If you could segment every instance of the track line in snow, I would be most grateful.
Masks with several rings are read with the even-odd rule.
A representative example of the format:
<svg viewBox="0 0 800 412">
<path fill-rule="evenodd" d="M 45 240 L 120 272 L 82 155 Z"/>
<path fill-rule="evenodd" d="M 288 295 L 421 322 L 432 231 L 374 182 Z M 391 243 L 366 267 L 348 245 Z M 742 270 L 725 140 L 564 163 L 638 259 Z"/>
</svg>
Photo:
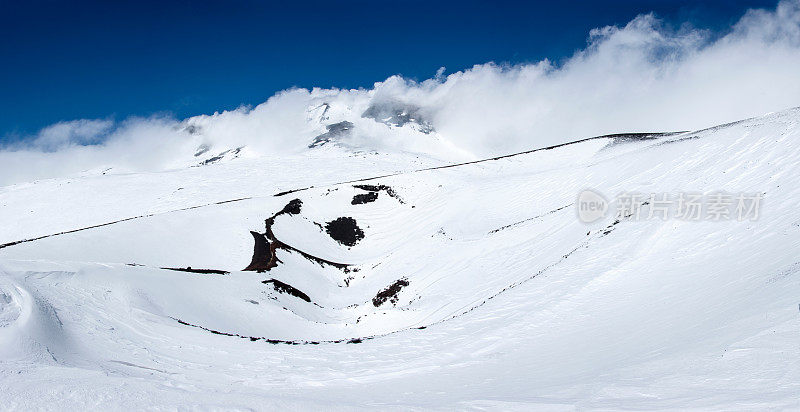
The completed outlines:
<svg viewBox="0 0 800 412">
<path fill-rule="evenodd" d="M 384 178 L 411 174 L 428 171 L 444 169 L 495 161 L 538 152 L 550 150 L 571 145 L 599 139 L 605 139 L 609 138 L 617 140 L 624 139 L 628 141 L 637 139 L 641 140 L 672 136 L 688 133 L 687 131 L 680 131 L 678 132 L 629 133 L 612 134 L 585 138 L 570 142 L 504 155 L 465 162 L 455 163 L 446 165 L 429 167 L 425 168 L 370 177 L 341 182 L 320 186 L 318 187 L 330 187 L 347 184 L 369 181 Z M 276 197 L 307 190 L 317 188 L 317 186 L 311 186 L 303 188 L 294 189 L 281 192 L 274 195 Z"/>
<path fill-rule="evenodd" d="M 541 218 L 548 215 L 552 214 L 574 205 L 574 203 L 569 204 L 539 215 L 529 218 L 513 223 L 509 224 L 490 231 L 486 234 L 491 234 L 496 233 L 501 231 L 526 222 Z"/>
<path fill-rule="evenodd" d="M 476 164 L 504 159 L 537 152 L 550 150 L 566 146 L 604 138 L 621 139 L 627 139 L 636 138 L 641 139 L 654 138 L 678 135 L 686 132 L 657 132 L 653 133 L 626 133 L 605 135 L 586 138 L 566 143 L 499 156 L 471 161 L 431 167 L 351 180 L 324 185 L 319 187 L 330 187 L 374 180 L 384 178 L 463 166 Z M 267 196 L 251 196 L 180 208 L 167 211 L 140 215 L 76 229 L 0 244 L 1 249 L 19 244 L 102 227 L 133 220 L 171 213 L 236 202 L 266 197 Z M 271 197 L 278 197 L 318 187 L 312 185 L 307 187 L 287 190 L 271 195 Z"/>
<path fill-rule="evenodd" d="M 11 242 L 0 244 L 0 249 L 19 244 L 24 243 L 41 240 L 46 238 L 59 236 L 102 227 L 124 222 L 144 218 L 181 211 L 191 210 L 209 206 L 212 206 L 235 202 L 252 199 L 252 197 L 246 197 L 244 198 L 240 198 L 204 204 L 166 211 L 146 214 L 125 218 L 109 222 L 89 226 L 60 232 Z"/>
<path fill-rule="evenodd" d="M 227 332 L 212 329 L 199 325 L 189 323 L 174 317 L 169 317 L 182 325 L 194 327 L 219 335 L 248 339 L 253 342 L 262 341 L 272 344 L 303 345 L 337 344 L 342 343 L 351 344 L 389 336 L 403 332 L 414 330 L 421 330 L 450 321 L 465 315 L 485 305 L 491 300 L 536 278 L 565 261 L 573 254 L 582 248 L 588 248 L 592 240 L 604 237 L 613 231 L 616 225 L 622 221 L 619 217 L 605 229 L 597 231 L 593 236 L 580 242 L 554 262 L 545 266 L 532 275 L 512 283 L 476 303 L 466 305 L 440 320 L 420 326 L 408 327 L 380 334 L 333 340 L 318 340 L 314 341 L 300 340 L 284 340 L 242 335 L 237 333 Z M 627 215 L 623 218 L 628 218 L 632 215 Z"/>
</svg>

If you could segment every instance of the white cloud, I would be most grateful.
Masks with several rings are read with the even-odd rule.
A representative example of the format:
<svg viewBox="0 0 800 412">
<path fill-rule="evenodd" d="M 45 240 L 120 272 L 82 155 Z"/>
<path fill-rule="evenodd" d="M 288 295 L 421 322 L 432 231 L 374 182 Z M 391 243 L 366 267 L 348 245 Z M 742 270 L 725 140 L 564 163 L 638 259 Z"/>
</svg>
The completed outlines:
<svg viewBox="0 0 800 412">
<path fill-rule="evenodd" d="M 110 131 L 113 126 L 113 122 L 109 120 L 91 120 L 83 119 L 71 121 L 56 123 L 41 130 L 38 135 L 30 144 L 34 147 L 46 152 L 50 152 L 64 149 L 69 146 L 78 145 L 86 145 L 99 143 L 101 138 Z"/>
<path fill-rule="evenodd" d="M 22 146 L 7 147 L 0 152 L 0 184 L 74 173 L 88 169 L 112 166 L 129 170 L 156 170 L 180 166 L 200 143 L 220 148 L 247 146 L 265 155 L 302 152 L 315 136 L 325 131 L 324 125 L 309 117 L 309 108 L 330 103 L 329 122 L 345 120 L 354 123 L 356 132 L 347 142 L 370 149 L 421 151 L 448 158 L 480 157 L 545 146 L 605 133 L 684 130 L 701 128 L 800 105 L 800 0 L 785 0 L 773 10 L 749 10 L 727 33 L 717 34 L 688 27 L 669 28 L 652 15 L 640 15 L 623 27 L 604 27 L 590 31 L 587 47 L 558 66 L 549 61 L 516 65 L 488 63 L 445 76 L 441 70 L 430 80 L 415 82 L 394 76 L 368 90 L 296 89 L 280 92 L 259 106 L 192 118 L 182 121 L 160 117 L 112 122 L 108 120 L 80 120 L 48 126 Z M 405 128 L 391 128 L 360 115 L 375 102 L 397 102 L 413 107 L 435 127 L 442 142 Z M 199 129 L 199 134 L 185 131 L 189 124 Z"/>
</svg>

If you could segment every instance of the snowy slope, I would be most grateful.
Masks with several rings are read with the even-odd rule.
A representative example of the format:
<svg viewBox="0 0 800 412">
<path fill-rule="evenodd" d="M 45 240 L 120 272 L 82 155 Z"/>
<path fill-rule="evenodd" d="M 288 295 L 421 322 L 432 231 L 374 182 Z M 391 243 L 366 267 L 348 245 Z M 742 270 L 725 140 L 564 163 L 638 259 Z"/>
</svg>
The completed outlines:
<svg viewBox="0 0 800 412">
<path fill-rule="evenodd" d="M 356 153 L 331 145 L 311 148 L 306 155 L 288 158 L 232 158 L 209 165 L 148 174 L 111 174 L 49 180 L 0 188 L 0 294 L 0 403 L 10 408 L 173 407 L 189 404 L 213 408 L 348 407 L 549 409 L 594 408 L 670 409 L 680 407 L 735 410 L 800 408 L 800 241 L 799 188 L 800 110 L 796 109 L 706 130 L 640 138 L 602 137 L 512 156 L 452 166 L 404 153 Z M 758 221 L 706 221 L 605 219 L 587 226 L 576 218 L 575 197 L 586 187 L 609 196 L 626 191 L 653 193 L 701 192 L 764 193 Z M 374 111 L 391 126 L 414 119 L 413 108 Z M 274 245 L 274 255 L 254 254 L 259 236 Z M 228 273 L 201 273 L 163 269 L 192 267 Z M 261 259 L 270 270 L 242 271 Z"/>
</svg>

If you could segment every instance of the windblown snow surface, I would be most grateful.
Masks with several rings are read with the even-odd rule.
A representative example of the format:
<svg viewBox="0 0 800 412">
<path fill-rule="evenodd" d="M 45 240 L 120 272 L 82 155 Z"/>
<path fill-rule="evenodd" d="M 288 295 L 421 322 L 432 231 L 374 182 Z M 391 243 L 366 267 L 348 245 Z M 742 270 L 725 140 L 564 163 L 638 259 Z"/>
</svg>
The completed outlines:
<svg viewBox="0 0 800 412">
<path fill-rule="evenodd" d="M 0 191 L 0 400 L 1 409 L 167 408 L 190 407 L 238 409 L 377 407 L 407 409 L 721 409 L 728 410 L 795 409 L 800 407 L 800 191 L 800 110 L 795 109 L 705 130 L 644 136 L 601 137 L 485 161 L 452 164 L 399 152 L 357 152 L 334 144 L 347 125 L 333 126 L 298 157 L 237 156 L 247 148 L 207 154 L 200 147 L 195 166 L 154 173 L 94 173 L 2 187 Z M 623 191 L 650 193 L 704 192 L 764 193 L 758 221 L 614 220 L 614 215 L 588 226 L 577 220 L 574 202 L 585 187 L 610 196 Z M 409 116 L 391 112 L 387 114 L 405 122 Z"/>
</svg>

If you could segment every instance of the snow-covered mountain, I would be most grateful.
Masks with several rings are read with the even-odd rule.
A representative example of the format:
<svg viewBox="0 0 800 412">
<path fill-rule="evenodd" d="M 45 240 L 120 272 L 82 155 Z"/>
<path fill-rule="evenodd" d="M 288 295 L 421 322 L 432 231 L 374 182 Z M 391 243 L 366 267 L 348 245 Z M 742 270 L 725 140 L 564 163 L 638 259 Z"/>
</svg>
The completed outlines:
<svg viewBox="0 0 800 412">
<path fill-rule="evenodd" d="M 303 111 L 306 118 L 298 119 L 289 133 L 296 136 L 285 147 L 273 148 L 267 152 L 249 147 L 245 144 L 232 146 L 230 139 L 221 139 L 219 129 L 243 121 L 237 118 L 229 119 L 234 113 L 228 112 L 211 116 L 195 116 L 184 121 L 177 127 L 182 137 L 190 137 L 189 142 L 200 142 L 191 159 L 186 152 L 178 156 L 181 160 L 176 164 L 201 166 L 243 156 L 250 157 L 259 157 L 265 153 L 272 155 L 279 153 L 306 154 L 310 148 L 311 152 L 343 149 L 348 152 L 374 151 L 405 152 L 446 161 L 477 160 L 476 155 L 458 146 L 436 131 L 422 108 L 397 99 L 389 99 L 370 95 L 363 92 L 351 96 L 341 90 L 335 93 L 315 91 L 307 98 L 305 111 L 293 106 L 292 117 Z"/>
<path fill-rule="evenodd" d="M 198 147 L 179 168 L 151 173 L 92 172 L 70 177 L 0 187 L 0 404 L 5 408 L 163 407 L 258 408 L 293 407 L 343 409 L 358 407 L 496 409 L 671 409 L 681 407 L 734 410 L 800 408 L 800 215 L 796 211 L 800 197 L 800 108 L 698 131 L 602 136 L 506 156 L 455 163 L 402 150 L 364 151 L 351 141 L 356 129 L 382 126 L 446 152 L 451 149 L 417 107 L 389 102 L 355 110 L 323 104 L 308 108 L 308 150 L 291 156 L 261 156 L 244 147 Z M 619 194 L 747 193 L 763 199 L 756 217 L 709 220 L 642 218 L 613 209 L 592 224 L 582 223 L 577 214 L 579 193 L 588 189 L 609 201 Z M 201 122 L 183 125 L 187 134 L 199 136 L 206 132 Z M 656 207 L 646 195 L 636 205 Z"/>
</svg>

